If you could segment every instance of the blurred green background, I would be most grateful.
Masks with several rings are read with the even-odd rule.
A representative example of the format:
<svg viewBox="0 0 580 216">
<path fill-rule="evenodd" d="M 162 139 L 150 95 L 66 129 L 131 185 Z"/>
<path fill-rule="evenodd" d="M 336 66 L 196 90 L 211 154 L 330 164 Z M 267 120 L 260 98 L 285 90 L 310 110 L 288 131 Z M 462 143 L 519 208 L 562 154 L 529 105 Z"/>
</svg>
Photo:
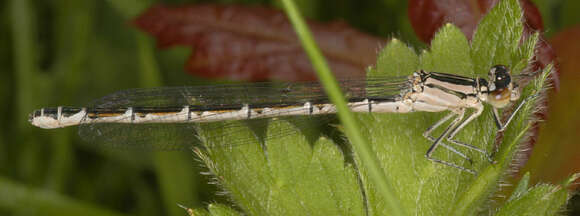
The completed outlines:
<svg viewBox="0 0 580 216">
<path fill-rule="evenodd" d="M 0 199 L 0 215 L 186 215 L 177 203 L 190 207 L 202 207 L 213 201 L 227 202 L 227 198 L 216 195 L 216 187 L 207 183 L 211 179 L 198 173 L 205 171 L 190 152 L 158 152 L 114 151 L 98 148 L 82 141 L 76 134 L 76 127 L 49 131 L 36 128 L 27 123 L 28 113 L 40 107 L 64 105 L 81 105 L 118 90 L 140 87 L 208 84 L 213 82 L 185 74 L 183 65 L 191 51 L 187 48 L 174 48 L 166 50 L 157 50 L 153 39 L 130 25 L 130 20 L 155 2 L 135 0 L 111 0 L 107 1 L 89 0 L 0 0 L 0 72 Z M 407 18 L 407 2 L 399 0 L 364 1 L 346 0 L 296 0 L 306 17 L 323 21 L 340 19 L 365 32 L 384 37 L 397 37 L 418 49 L 426 46 L 416 38 Z M 543 15 L 548 37 L 580 23 L 580 4 L 576 1 L 535 0 Z M 279 8 L 280 3 L 274 0 L 225 0 L 218 3 L 264 4 Z M 570 78 L 562 81 L 562 90 L 573 96 L 580 92 Z M 566 119 L 580 106 L 563 106 L 561 113 Z M 558 142 L 557 136 L 548 134 L 541 138 L 541 142 L 549 143 Z M 578 142 L 572 139 L 567 141 L 573 150 Z M 563 179 L 555 174 L 551 174 L 545 179 Z M 166 1 L 162 3 L 186 3 L 195 1 Z M 546 166 L 541 158 L 532 162 Z M 550 144 L 545 144 L 544 151 L 550 152 Z M 574 120 L 569 126 L 580 123 Z M 530 168 L 534 177 L 534 166 Z M 573 130 L 580 131 L 576 125 Z"/>
</svg>

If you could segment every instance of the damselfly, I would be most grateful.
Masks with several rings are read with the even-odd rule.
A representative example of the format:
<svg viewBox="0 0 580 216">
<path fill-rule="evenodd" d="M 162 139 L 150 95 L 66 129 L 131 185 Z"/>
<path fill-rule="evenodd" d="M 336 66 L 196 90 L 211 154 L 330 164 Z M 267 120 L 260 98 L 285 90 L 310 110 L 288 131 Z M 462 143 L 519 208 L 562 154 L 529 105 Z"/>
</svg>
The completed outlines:
<svg viewBox="0 0 580 216">
<path fill-rule="evenodd" d="M 93 141 L 115 143 L 122 145 L 140 145 L 148 134 L 161 132 L 168 138 L 184 133 L 195 134 L 193 125 L 219 121 L 265 119 L 307 116 L 316 116 L 335 113 L 335 106 L 329 102 L 321 86 L 317 82 L 275 83 L 265 82 L 231 85 L 192 87 L 166 87 L 147 89 L 134 89 L 117 92 L 100 99 L 90 106 L 84 107 L 70 107 L 42 108 L 30 114 L 29 120 L 33 125 L 48 129 L 79 125 L 81 137 Z M 445 73 L 418 71 L 407 77 L 380 77 L 361 80 L 341 80 L 340 85 L 347 94 L 350 109 L 354 112 L 397 113 L 450 111 L 448 115 L 436 122 L 423 133 L 424 137 L 433 143 L 424 156 L 431 161 L 474 173 L 474 171 L 447 161 L 436 159 L 432 155 L 440 145 L 471 162 L 467 156 L 450 145 L 460 146 L 480 152 L 492 161 L 487 151 L 473 145 L 459 141 L 454 138 L 465 126 L 481 115 L 484 109 L 483 102 L 492 105 L 494 119 L 498 130 L 503 131 L 526 100 L 522 101 L 507 119 L 506 123 L 501 122 L 497 109 L 506 106 L 520 97 L 520 90 L 506 66 L 496 65 L 489 70 L 489 79 L 464 77 Z M 449 120 L 451 121 L 442 133 L 436 137 L 432 136 L 432 132 Z M 470 115 L 465 117 L 466 109 L 475 109 Z M 168 139 L 164 142 L 172 142 Z"/>
</svg>

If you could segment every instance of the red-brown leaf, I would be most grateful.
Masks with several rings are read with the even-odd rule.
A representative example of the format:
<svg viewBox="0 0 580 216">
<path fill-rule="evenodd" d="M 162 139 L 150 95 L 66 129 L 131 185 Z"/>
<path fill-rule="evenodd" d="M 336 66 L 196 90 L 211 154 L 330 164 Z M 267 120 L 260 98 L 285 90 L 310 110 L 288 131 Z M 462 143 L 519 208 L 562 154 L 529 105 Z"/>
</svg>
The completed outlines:
<svg viewBox="0 0 580 216">
<path fill-rule="evenodd" d="M 424 42 L 429 43 L 437 30 L 446 23 L 452 23 L 460 28 L 465 35 L 470 39 L 473 32 L 481 16 L 480 11 L 475 0 L 410 0 L 408 7 L 408 16 L 417 36 Z"/>
<path fill-rule="evenodd" d="M 151 8 L 135 19 L 134 23 L 141 29 L 156 37 L 159 47 L 164 48 L 174 46 L 190 46 L 194 48 L 194 52 L 186 64 L 186 68 L 189 73 L 210 78 L 224 78 L 249 81 L 268 80 L 283 80 L 287 81 L 312 80 L 316 78 L 309 61 L 284 13 L 280 11 L 263 7 L 230 5 L 184 5 L 177 7 L 158 5 Z M 310 21 L 308 24 L 317 42 L 335 74 L 340 77 L 364 77 L 364 67 L 375 63 L 377 51 L 387 40 L 359 32 L 343 23 L 337 23 L 323 24 Z"/>
<path fill-rule="evenodd" d="M 580 40 L 580 25 L 576 25 L 560 32 L 554 35 L 549 41 L 553 46 L 553 49 L 560 60 L 561 78 L 561 91 L 552 98 L 549 103 L 550 110 L 549 117 L 541 129 L 541 134 L 538 144 L 533 150 L 530 160 L 523 171 L 533 171 L 532 182 L 545 182 L 558 183 L 569 176 L 572 173 L 576 173 L 580 171 L 580 155 L 578 151 L 578 134 L 580 134 L 580 91 L 580 71 L 577 69 L 580 68 Z M 572 184 L 572 187 L 578 188 L 578 184 Z"/>
</svg>

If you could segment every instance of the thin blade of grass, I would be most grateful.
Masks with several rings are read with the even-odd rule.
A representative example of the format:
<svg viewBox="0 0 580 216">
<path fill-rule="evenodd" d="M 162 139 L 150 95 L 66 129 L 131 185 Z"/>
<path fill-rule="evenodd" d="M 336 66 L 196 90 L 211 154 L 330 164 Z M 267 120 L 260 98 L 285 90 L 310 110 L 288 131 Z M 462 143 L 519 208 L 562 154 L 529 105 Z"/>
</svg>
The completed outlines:
<svg viewBox="0 0 580 216">
<path fill-rule="evenodd" d="M 356 155 L 360 158 L 364 166 L 367 168 L 371 181 L 377 185 L 380 195 L 385 199 L 387 206 L 393 215 L 406 215 L 400 205 L 398 198 L 392 185 L 381 170 L 378 160 L 372 151 L 366 139 L 360 134 L 358 123 L 348 108 L 344 96 L 339 87 L 335 79 L 332 75 L 328 66 L 314 40 L 303 19 L 296 8 L 292 0 L 282 0 L 286 12 L 297 33 L 300 40 L 310 59 L 325 90 L 333 104 L 335 104 L 338 112 L 338 116 L 344 127 L 344 131 L 351 142 Z"/>
</svg>

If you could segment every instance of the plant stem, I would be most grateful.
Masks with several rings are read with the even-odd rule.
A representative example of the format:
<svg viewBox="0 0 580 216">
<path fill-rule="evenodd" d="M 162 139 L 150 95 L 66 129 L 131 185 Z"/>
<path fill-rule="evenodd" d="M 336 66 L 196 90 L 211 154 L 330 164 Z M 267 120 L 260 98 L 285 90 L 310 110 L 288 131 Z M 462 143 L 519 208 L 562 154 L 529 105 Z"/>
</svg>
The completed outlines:
<svg viewBox="0 0 580 216">
<path fill-rule="evenodd" d="M 343 124 L 345 132 L 350 141 L 357 156 L 359 156 L 363 165 L 368 171 L 370 180 L 376 185 L 379 192 L 385 200 L 392 215 L 406 215 L 402 209 L 395 191 L 383 172 L 376 155 L 372 153 L 370 146 L 360 133 L 358 123 L 349 109 L 342 92 L 336 80 L 332 74 L 329 67 L 321 53 L 305 23 L 295 6 L 292 0 L 282 0 L 286 12 L 300 40 L 316 71 L 320 81 L 329 97 L 330 101 L 335 104 L 339 118 Z"/>
</svg>

